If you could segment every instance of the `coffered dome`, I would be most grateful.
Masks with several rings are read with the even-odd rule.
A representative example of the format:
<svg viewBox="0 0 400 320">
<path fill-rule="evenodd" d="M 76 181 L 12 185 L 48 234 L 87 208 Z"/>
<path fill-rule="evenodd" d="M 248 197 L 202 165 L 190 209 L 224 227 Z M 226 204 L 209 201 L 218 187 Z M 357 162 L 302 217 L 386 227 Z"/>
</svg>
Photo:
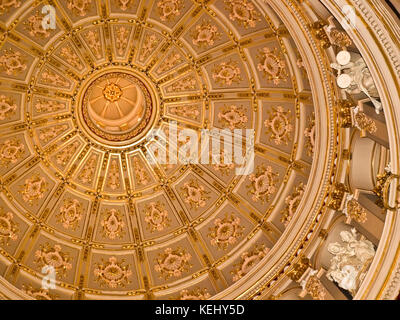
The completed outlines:
<svg viewBox="0 0 400 320">
<path fill-rule="evenodd" d="M 400 285 L 394 278 L 398 219 L 398 128 L 400 115 L 393 107 L 398 99 L 397 76 L 380 70 L 370 51 L 388 55 L 391 51 L 372 39 L 377 30 L 365 35 L 356 26 L 349 31 L 340 24 L 343 14 L 335 1 L 181 0 L 111 0 L 9 1 L 0 2 L 0 296 L 11 299 L 351 299 L 394 298 Z M 254 141 L 248 145 L 244 136 L 234 136 L 234 144 L 254 149 L 254 169 L 243 175 L 237 162 L 175 163 L 168 151 L 202 143 L 202 131 L 215 129 L 254 131 Z M 336 252 L 348 252 L 346 245 L 361 249 L 347 261 Z M 174 129 L 178 136 L 188 131 L 196 133 L 193 139 L 172 139 Z M 51 271 L 55 271 L 55 287 L 43 286 Z M 159 163 L 156 158 L 165 151 L 167 163 Z M 387 7 L 374 10 L 376 14 L 389 12 Z M 361 16 L 358 22 L 374 24 Z M 228 156 L 222 151 L 217 154 L 222 160 Z"/>
</svg>

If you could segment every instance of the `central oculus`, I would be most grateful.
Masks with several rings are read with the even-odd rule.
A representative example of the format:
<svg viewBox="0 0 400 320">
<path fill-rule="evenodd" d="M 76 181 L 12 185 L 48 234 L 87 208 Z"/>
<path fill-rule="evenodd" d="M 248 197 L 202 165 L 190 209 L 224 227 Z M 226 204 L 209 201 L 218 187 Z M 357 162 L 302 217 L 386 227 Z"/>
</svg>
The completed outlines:
<svg viewBox="0 0 400 320">
<path fill-rule="evenodd" d="M 151 95 L 143 82 L 138 78 L 130 74 L 121 72 L 110 72 L 99 77 L 89 84 L 83 98 L 82 111 L 83 117 L 85 122 L 91 131 L 100 137 L 110 141 L 127 141 L 141 134 L 149 124 L 153 111 Z"/>
</svg>

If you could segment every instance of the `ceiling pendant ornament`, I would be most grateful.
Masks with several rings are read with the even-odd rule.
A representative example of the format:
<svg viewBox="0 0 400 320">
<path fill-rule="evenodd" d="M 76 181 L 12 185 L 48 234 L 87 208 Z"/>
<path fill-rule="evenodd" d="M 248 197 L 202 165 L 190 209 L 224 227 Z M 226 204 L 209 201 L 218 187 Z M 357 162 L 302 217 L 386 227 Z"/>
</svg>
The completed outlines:
<svg viewBox="0 0 400 320">
<path fill-rule="evenodd" d="M 103 219 L 101 222 L 103 236 L 109 238 L 110 240 L 114 240 L 117 238 L 122 238 L 125 233 L 124 229 L 125 225 L 125 224 L 122 219 L 122 216 L 119 210 L 114 209 L 110 209 L 105 212 Z"/>
<path fill-rule="evenodd" d="M 168 212 L 165 208 L 164 204 L 158 201 L 159 202 L 152 202 L 146 205 L 144 212 L 145 216 L 144 220 L 147 224 L 147 228 L 150 229 L 150 232 L 154 232 L 156 231 L 160 232 L 170 225 L 171 220 L 168 216 Z"/>
<path fill-rule="evenodd" d="M 251 190 L 247 191 L 253 195 L 251 199 L 255 202 L 259 202 L 259 201 L 263 204 L 269 201 L 272 194 L 276 192 L 277 188 L 276 189 L 277 180 L 276 178 L 279 174 L 273 172 L 271 165 L 266 167 L 263 165 L 259 165 L 256 170 L 256 174 L 251 174 L 249 177 L 251 184 L 246 187 Z"/>
<path fill-rule="evenodd" d="M 269 248 L 267 248 L 263 245 L 255 245 L 252 249 L 241 254 L 241 260 L 234 265 L 234 269 L 231 271 L 232 277 L 233 275 L 232 281 L 236 282 L 242 278 L 256 265 L 266 256 L 269 251 Z"/>
<path fill-rule="evenodd" d="M 184 249 L 180 248 L 174 249 L 168 248 L 164 250 L 164 253 L 159 253 L 156 260 L 156 264 L 154 267 L 155 271 L 160 274 L 159 277 L 167 280 L 172 277 L 181 277 L 182 273 L 190 270 L 192 266 L 189 262 L 192 258 L 191 254 Z"/>
<path fill-rule="evenodd" d="M 262 51 L 260 51 L 258 57 L 260 62 L 257 66 L 259 71 L 263 72 L 264 77 L 266 77 L 268 81 L 272 81 L 275 85 L 279 85 L 283 81 L 287 81 L 288 75 L 286 69 L 286 64 L 283 58 L 278 55 L 278 49 L 276 48 L 273 50 L 265 46 Z"/>
<path fill-rule="evenodd" d="M 242 80 L 240 67 L 238 66 L 238 62 L 231 60 L 227 61 L 229 62 L 223 62 L 218 65 L 215 65 L 212 72 L 213 72 L 212 76 L 213 76 L 214 81 L 218 84 L 225 86 L 232 86 L 233 83 L 238 83 Z"/>
<path fill-rule="evenodd" d="M 3 245 L 9 245 L 10 241 L 15 241 L 18 239 L 18 235 L 17 235 L 19 231 L 18 224 L 13 220 L 14 216 L 12 212 L 7 212 L 5 213 L 3 208 L 1 206 L 0 208 L 0 244 Z"/>
<path fill-rule="evenodd" d="M 158 12 L 160 16 L 161 21 L 174 21 L 177 17 L 181 15 L 181 12 L 184 8 L 184 2 L 181 0 L 161 0 L 157 2 L 157 4 Z"/>
<path fill-rule="evenodd" d="M 235 21 L 240 25 L 247 29 L 248 27 L 252 28 L 256 27 L 257 22 L 261 21 L 260 17 L 260 13 L 256 10 L 254 6 L 250 1 L 246 0 L 225 0 L 225 4 L 227 8 L 230 12 L 229 16 L 230 20 Z"/>
<path fill-rule="evenodd" d="M 26 60 L 23 57 L 22 53 L 18 51 L 14 51 L 13 49 L 8 49 L 10 50 L 3 50 L 3 54 L 0 57 L 0 70 L 10 76 L 19 74 L 26 70 L 27 68 Z"/>
<path fill-rule="evenodd" d="M 96 278 L 95 280 L 102 286 L 107 286 L 110 288 L 126 287 L 125 286 L 130 283 L 129 278 L 133 275 L 129 265 L 124 265 L 125 261 L 123 258 L 119 263 L 115 256 L 109 258 L 106 263 L 102 258 L 102 262 L 96 264 L 96 268 L 94 270 L 94 274 Z"/>
<path fill-rule="evenodd" d="M 246 115 L 247 109 L 242 106 L 232 105 L 225 105 L 218 114 L 218 118 L 221 123 L 225 126 L 226 126 L 231 130 L 245 128 L 246 125 L 248 121 L 248 117 Z"/>
<path fill-rule="evenodd" d="M 22 196 L 22 199 L 26 202 L 31 206 L 32 206 L 37 203 L 40 199 L 44 198 L 45 192 L 47 192 L 48 188 L 48 184 L 45 178 L 40 176 L 37 174 L 33 174 L 32 177 L 25 179 L 25 181 L 24 185 L 20 186 L 20 192 Z"/>
<path fill-rule="evenodd" d="M 24 154 L 25 150 L 24 146 L 19 139 L 15 138 L 7 140 L 0 144 L 0 166 L 7 167 L 17 162 L 21 159 Z"/>
<path fill-rule="evenodd" d="M 68 198 L 63 200 L 63 204 L 60 208 L 60 210 L 56 217 L 57 218 L 57 222 L 61 223 L 64 228 L 74 230 L 78 229 L 79 223 L 82 219 L 83 215 L 83 208 L 81 203 L 76 199 Z"/>
<path fill-rule="evenodd" d="M 203 20 L 200 24 L 196 25 L 196 28 L 192 31 L 191 35 L 192 39 L 192 43 L 196 46 L 202 48 L 206 47 L 213 46 L 215 42 L 221 38 L 222 34 L 218 32 L 218 28 L 214 25 L 211 24 L 211 21 L 207 20 Z"/>
<path fill-rule="evenodd" d="M 290 135 L 293 130 L 293 126 L 290 119 L 291 111 L 287 110 L 285 111 L 283 107 L 279 106 L 268 111 L 269 119 L 265 120 L 264 125 L 267 129 L 267 133 L 269 133 L 272 139 L 276 145 L 286 144 L 287 146 L 291 139 Z"/>
<path fill-rule="evenodd" d="M 52 246 L 48 243 L 44 245 L 40 245 L 40 249 L 36 250 L 35 254 L 35 258 L 34 263 L 40 268 L 46 266 L 50 266 L 54 268 L 58 276 L 66 277 L 67 271 L 73 268 L 70 262 L 71 260 L 69 254 L 62 252 L 62 249 L 60 245 L 56 245 Z"/>
<path fill-rule="evenodd" d="M 241 221 L 239 217 L 237 217 L 232 214 L 231 215 L 225 214 L 224 219 L 218 218 L 214 220 L 214 227 L 208 229 L 211 232 L 207 235 L 211 238 L 210 242 L 212 246 L 216 246 L 219 249 L 226 250 L 228 246 L 236 243 L 241 236 L 242 238 L 244 228 L 240 224 Z"/>
<path fill-rule="evenodd" d="M 183 192 L 184 202 L 188 204 L 189 204 L 190 208 L 196 210 L 200 208 L 205 207 L 206 205 L 207 200 L 211 198 L 207 195 L 211 192 L 205 190 L 204 186 L 200 185 L 198 181 L 194 179 L 189 180 L 191 181 L 185 183 L 181 189 L 182 194 Z"/>
<path fill-rule="evenodd" d="M 120 99 L 122 95 L 122 91 L 121 87 L 114 83 L 110 83 L 105 86 L 103 90 L 103 95 L 105 99 L 111 102 L 115 102 L 119 100 Z"/>
</svg>

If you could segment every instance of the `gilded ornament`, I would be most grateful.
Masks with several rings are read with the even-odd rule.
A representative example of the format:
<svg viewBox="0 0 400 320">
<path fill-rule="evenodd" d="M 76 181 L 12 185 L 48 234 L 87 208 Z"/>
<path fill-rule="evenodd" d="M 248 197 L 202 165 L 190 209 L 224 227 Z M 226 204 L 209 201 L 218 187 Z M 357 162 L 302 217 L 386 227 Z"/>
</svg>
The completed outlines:
<svg viewBox="0 0 400 320">
<path fill-rule="evenodd" d="M 15 104 L 13 99 L 4 95 L 0 95 L 0 120 L 3 120 L 8 119 L 13 115 L 14 115 L 17 109 L 17 105 Z"/>
<path fill-rule="evenodd" d="M 286 227 L 292 219 L 297 209 L 304 194 L 305 188 L 304 184 L 300 182 L 299 186 L 297 186 L 295 190 L 290 196 L 286 197 L 285 202 L 286 205 L 284 211 L 283 209 L 281 221 Z"/>
<path fill-rule="evenodd" d="M 184 7 L 184 2 L 181 0 L 161 0 L 157 2 L 157 4 L 158 12 L 160 16 L 161 21 L 171 21 L 175 20 L 175 18 L 181 15 L 181 11 Z"/>
<path fill-rule="evenodd" d="M 79 225 L 79 223 L 82 219 L 83 213 L 83 207 L 81 203 L 76 199 L 68 198 L 63 201 L 63 205 L 60 208 L 60 210 L 56 217 L 58 222 L 63 224 L 62 225 L 65 229 L 69 229 L 76 230 Z"/>
<path fill-rule="evenodd" d="M 90 8 L 92 1 L 93 0 L 67 0 L 67 5 L 68 9 L 72 11 L 75 15 L 82 16 L 80 17 L 86 16 Z"/>
<path fill-rule="evenodd" d="M 145 213 L 145 217 L 144 219 L 147 224 L 147 228 L 152 232 L 159 231 L 159 232 L 164 230 L 165 228 L 169 226 L 171 221 L 168 216 L 168 211 L 164 209 L 166 208 L 164 204 L 158 201 L 159 202 L 152 202 L 146 205 L 144 212 Z"/>
<path fill-rule="evenodd" d="M 0 3 L 0 14 L 3 14 L 9 12 L 10 9 L 15 8 L 19 8 L 21 5 L 21 1 L 19 0 L 1 0 Z"/>
<path fill-rule="evenodd" d="M 275 85 L 279 85 L 283 81 L 287 81 L 288 75 L 286 71 L 286 64 L 283 58 L 278 55 L 278 49 L 273 50 L 267 47 L 265 47 L 260 53 L 258 57 L 260 62 L 257 66 L 259 71 L 263 72 L 264 77 L 266 77 L 268 81 L 272 81 Z"/>
<path fill-rule="evenodd" d="M 103 236 L 109 238 L 110 240 L 114 240 L 117 238 L 122 238 L 125 233 L 124 230 L 125 224 L 123 221 L 122 216 L 119 210 L 114 209 L 110 209 L 105 212 L 102 222 L 101 220 L 101 223 Z"/>
<path fill-rule="evenodd" d="M 212 76 L 215 82 L 221 85 L 232 86 L 233 83 L 238 83 L 243 80 L 242 79 L 241 74 L 241 70 L 236 61 L 230 60 L 227 62 L 223 62 L 218 65 L 215 65 L 212 71 Z"/>
<path fill-rule="evenodd" d="M 63 133 L 64 132 L 69 128 L 68 125 L 64 124 L 65 125 L 57 125 L 52 127 L 41 129 L 39 131 L 39 139 L 45 143 L 46 143 L 52 140 Z"/>
<path fill-rule="evenodd" d="M 37 300 L 53 300 L 57 297 L 54 295 L 50 294 L 49 290 L 47 289 L 39 288 L 35 288 L 31 285 L 23 285 L 23 291 L 27 294 L 33 298 Z"/>
<path fill-rule="evenodd" d="M 47 68 L 45 68 L 41 74 L 40 77 L 40 82 L 44 84 L 49 85 L 56 87 L 58 87 L 69 88 L 70 84 L 70 82 L 62 76 L 51 70 Z"/>
<path fill-rule="evenodd" d="M 44 245 L 40 245 L 40 249 L 36 250 L 35 254 L 35 258 L 34 262 L 41 268 L 45 266 L 50 266 L 54 268 L 57 275 L 65 277 L 68 270 L 72 269 L 72 265 L 70 262 L 70 257 L 68 253 L 63 253 L 60 245 L 56 245 L 52 246 L 47 243 Z"/>
<path fill-rule="evenodd" d="M 255 266 L 266 256 L 269 251 L 269 248 L 267 248 L 263 245 L 256 245 L 252 249 L 241 254 L 241 260 L 233 266 L 235 267 L 231 272 L 233 278 L 234 283 L 239 280 L 249 273 L 251 269 Z"/>
<path fill-rule="evenodd" d="M 200 208 L 205 207 L 206 203 L 206 201 L 211 198 L 207 195 L 211 192 L 205 190 L 204 186 L 200 185 L 198 181 L 193 179 L 189 180 L 191 181 L 185 183 L 181 188 L 181 192 L 183 192 L 184 202 L 190 205 L 190 208 L 196 210 Z"/>
<path fill-rule="evenodd" d="M 306 145 L 307 155 L 311 157 L 314 153 L 315 152 L 316 132 L 315 117 L 314 112 L 310 118 L 309 117 L 309 122 L 307 127 L 304 132 L 304 134 L 306 138 Z"/>
<path fill-rule="evenodd" d="M 18 233 L 19 231 L 18 224 L 13 220 L 14 216 L 12 212 L 4 212 L 4 209 L 0 207 L 0 244 L 3 245 L 8 245 L 10 241 L 16 241 L 18 238 Z"/>
<path fill-rule="evenodd" d="M 45 178 L 41 177 L 37 174 L 33 174 L 31 178 L 29 178 L 25 179 L 25 182 L 23 186 L 21 186 L 20 192 L 22 196 L 22 199 L 30 205 L 32 206 L 33 204 L 37 203 L 37 201 L 43 198 L 48 189 L 48 183 L 47 183 Z"/>
<path fill-rule="evenodd" d="M 260 13 L 256 10 L 254 5 L 250 1 L 246 0 L 224 0 L 225 4 L 227 8 L 230 12 L 229 16 L 230 20 L 235 21 L 240 25 L 247 29 L 248 27 L 252 28 L 256 27 L 257 22 L 261 21 L 260 17 Z"/>
<path fill-rule="evenodd" d="M 18 51 L 14 51 L 13 49 L 8 49 L 10 50 L 3 50 L 3 54 L 0 57 L 0 70 L 8 75 L 17 75 L 27 69 L 26 61 L 25 60 L 22 55 L 22 53 Z"/>
<path fill-rule="evenodd" d="M 287 110 L 285 111 L 283 107 L 279 106 L 277 108 L 273 108 L 269 112 L 269 119 L 265 120 L 264 125 L 267 129 L 267 133 L 269 133 L 272 139 L 276 145 L 288 144 L 290 140 L 290 135 L 293 130 L 293 126 L 291 123 L 290 117 L 291 111 Z"/>
<path fill-rule="evenodd" d="M 108 174 L 107 186 L 113 190 L 115 190 L 119 188 L 120 186 L 120 172 L 117 160 L 113 159 L 115 160 L 112 160 Z"/>
<path fill-rule="evenodd" d="M 7 167 L 12 164 L 16 163 L 19 159 L 21 159 L 25 151 L 25 147 L 24 146 L 19 139 L 13 138 L 15 139 L 11 139 L 7 140 L 0 144 L 0 166 L 4 166 Z"/>
<path fill-rule="evenodd" d="M 152 33 L 153 34 L 146 34 L 144 38 L 143 45 L 141 49 L 139 57 L 139 61 L 142 62 L 146 61 L 149 57 L 154 51 L 157 46 L 158 46 L 159 42 L 158 38 L 157 38 L 156 34 Z"/>
<path fill-rule="evenodd" d="M 114 1 L 119 7 L 122 11 L 124 11 L 128 10 L 131 5 L 132 5 L 135 0 L 114 0 Z"/>
<path fill-rule="evenodd" d="M 35 102 L 34 106 L 37 112 L 40 113 L 46 113 L 59 111 L 65 108 L 65 104 L 59 102 L 54 100 L 43 99 L 39 99 Z"/>
<path fill-rule="evenodd" d="M 247 122 L 248 122 L 248 118 L 245 113 L 247 112 L 247 109 L 242 106 L 232 105 L 225 105 L 218 114 L 218 118 L 220 122 L 227 126 L 231 130 L 237 129 L 244 128 Z"/>
<path fill-rule="evenodd" d="M 187 251 L 181 248 L 174 249 L 168 248 L 164 250 L 164 253 L 159 253 L 158 257 L 156 260 L 156 264 L 154 268 L 156 272 L 160 273 L 160 277 L 166 280 L 172 277 L 180 277 L 183 272 L 189 271 L 192 266 L 189 262 L 192 258 L 191 254 L 186 252 Z"/>
<path fill-rule="evenodd" d="M 95 171 L 97 164 L 97 157 L 96 155 L 92 155 L 87 161 L 78 176 L 78 180 L 82 183 L 87 184 L 91 184 L 93 180 L 95 175 Z"/>
<path fill-rule="evenodd" d="M 220 249 L 226 250 L 228 246 L 236 243 L 241 236 L 242 238 L 244 228 L 240 224 L 241 221 L 239 217 L 237 217 L 232 214 L 229 217 L 227 213 L 223 219 L 219 218 L 214 220 L 214 227 L 209 228 L 210 233 L 208 235 L 211 239 L 211 245 L 216 247 Z"/>
<path fill-rule="evenodd" d="M 210 298 L 211 296 L 207 289 L 204 289 L 196 288 L 191 290 L 185 289 L 181 291 L 179 296 L 177 300 L 206 300 Z"/>
<path fill-rule="evenodd" d="M 129 35 L 130 30 L 123 26 L 119 26 L 115 31 L 116 38 L 115 42 L 118 54 L 121 55 L 124 53 L 128 45 Z"/>
<path fill-rule="evenodd" d="M 192 32 L 191 35 L 193 44 L 198 47 L 208 47 L 214 45 L 215 41 L 220 39 L 222 34 L 218 32 L 218 28 L 214 25 L 213 26 L 209 20 L 203 20 L 200 25 L 199 23 Z"/>
<path fill-rule="evenodd" d="M 272 194 L 276 192 L 277 188 L 276 189 L 277 179 L 278 174 L 273 172 L 271 165 L 266 167 L 263 164 L 257 167 L 255 174 L 251 174 L 249 177 L 251 184 L 246 187 L 250 189 L 249 193 L 253 195 L 251 199 L 255 202 L 259 202 L 259 201 L 263 204 L 269 201 Z"/>
<path fill-rule="evenodd" d="M 97 265 L 94 270 L 94 274 L 96 277 L 96 281 L 100 283 L 101 286 L 105 285 L 111 288 L 125 287 L 130 282 L 129 278 L 133 275 L 129 265 L 124 265 L 125 261 L 123 258 L 120 263 L 115 256 L 109 258 L 106 263 L 102 258 L 102 264 L 97 263 Z"/>
<path fill-rule="evenodd" d="M 43 15 L 41 13 L 37 12 L 35 14 L 29 17 L 26 23 L 29 33 L 32 37 L 47 38 L 49 37 L 51 33 L 48 29 L 44 29 L 42 23 L 43 19 Z"/>
<path fill-rule="evenodd" d="M 72 49 L 72 47 L 68 45 L 66 45 L 62 47 L 60 51 L 60 57 L 70 65 L 80 71 L 83 70 L 84 66 L 83 66 L 81 61 L 79 57 L 76 52 Z"/>
</svg>

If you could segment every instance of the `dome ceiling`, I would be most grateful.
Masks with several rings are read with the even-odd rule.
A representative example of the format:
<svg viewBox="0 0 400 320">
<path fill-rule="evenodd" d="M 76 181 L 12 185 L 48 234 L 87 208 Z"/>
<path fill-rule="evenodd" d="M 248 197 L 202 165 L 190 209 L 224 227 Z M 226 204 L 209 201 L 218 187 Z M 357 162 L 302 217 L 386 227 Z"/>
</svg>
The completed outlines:
<svg viewBox="0 0 400 320">
<path fill-rule="evenodd" d="M 222 1 L 161 0 L 149 1 L 124 0 L 18 1 L 0 1 L 1 27 L 8 32 L 2 39 L 0 54 L 0 170 L 1 179 L 0 214 L 0 275 L 25 297 L 49 299 L 92 299 L 109 298 L 138 299 L 204 299 L 227 296 L 231 288 L 245 283 L 258 267 L 270 261 L 281 238 L 296 221 L 296 211 L 310 186 L 309 177 L 315 168 L 314 155 L 321 147 L 318 118 L 321 111 L 314 107 L 315 99 L 303 60 L 304 50 L 300 50 L 284 24 L 269 6 L 246 0 Z M 236 175 L 237 164 L 155 164 L 152 149 L 181 148 L 183 141 L 170 142 L 171 128 L 176 128 L 178 133 L 185 129 L 194 130 L 200 142 L 201 129 L 254 129 L 254 172 L 248 175 Z M 49 291 L 41 289 L 42 268 L 49 265 L 55 268 L 57 287 Z M 43 29 L 42 6 L 48 3 L 55 8 L 56 29 Z M 155 128 L 164 134 L 151 135 Z M 328 135 L 330 125 L 321 131 Z"/>
</svg>

